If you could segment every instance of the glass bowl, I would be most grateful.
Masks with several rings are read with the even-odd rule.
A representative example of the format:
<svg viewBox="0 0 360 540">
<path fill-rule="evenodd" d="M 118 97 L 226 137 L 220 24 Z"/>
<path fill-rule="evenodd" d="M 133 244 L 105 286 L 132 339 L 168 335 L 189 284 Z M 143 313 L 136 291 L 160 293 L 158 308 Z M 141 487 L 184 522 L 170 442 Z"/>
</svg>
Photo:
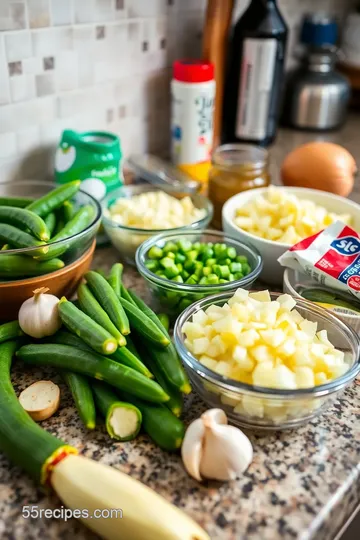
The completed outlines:
<svg viewBox="0 0 360 540">
<path fill-rule="evenodd" d="M 101 219 L 101 207 L 97 200 L 90 195 L 80 190 L 79 190 L 72 200 L 76 210 L 86 205 L 91 205 L 94 209 L 94 218 L 91 224 L 79 233 L 54 243 L 51 245 L 59 247 L 60 254 L 55 257 L 62 260 L 64 266 L 68 266 L 83 256 L 85 252 L 89 250 L 94 241 Z M 43 196 L 57 187 L 51 183 L 36 181 L 23 181 L 12 183 L 0 184 L 0 196 L 35 199 Z M 37 275 L 50 273 L 60 269 L 60 266 L 52 268 L 52 265 L 49 260 L 48 270 L 43 268 L 39 274 L 32 273 L 27 273 L 10 276 L 1 275 L 1 268 L 5 261 L 8 255 L 19 257 L 19 267 L 23 263 L 25 255 L 30 260 L 38 254 L 38 247 L 32 247 L 30 248 L 0 250 L 0 281 L 10 282 L 33 277 Z"/>
<path fill-rule="evenodd" d="M 203 218 L 189 225 L 165 230 L 168 232 L 176 232 L 191 228 L 195 230 L 201 230 L 206 228 L 212 219 L 213 213 L 213 208 L 212 204 L 207 198 L 200 194 L 191 194 L 177 190 L 176 188 L 144 184 L 140 185 L 134 185 L 124 186 L 110 193 L 101 203 L 104 211 L 111 207 L 118 198 L 128 198 L 148 192 L 159 191 L 163 191 L 172 196 L 181 199 L 186 196 L 190 197 L 192 202 L 197 209 L 205 209 L 206 213 Z M 106 232 L 115 248 L 119 251 L 123 260 L 133 265 L 135 264 L 135 254 L 138 247 L 152 236 L 159 234 L 162 231 L 158 229 L 142 229 L 124 226 L 110 219 L 107 215 L 103 215 L 103 225 Z"/>
<path fill-rule="evenodd" d="M 238 287 L 249 289 L 259 275 L 262 269 L 262 258 L 256 249 L 251 246 L 247 245 L 220 231 L 208 230 L 196 232 L 188 229 L 181 233 L 174 234 L 170 232 L 163 233 L 148 240 L 141 245 L 136 254 L 136 262 L 138 271 L 145 279 L 159 308 L 173 317 L 177 315 L 194 302 L 214 294 L 227 291 L 235 291 Z M 226 243 L 230 247 L 234 247 L 239 255 L 246 256 L 252 271 L 242 278 L 231 282 L 211 285 L 206 285 L 179 283 L 160 277 L 148 269 L 145 264 L 148 251 L 154 246 L 163 247 L 167 241 L 176 242 L 181 239 L 196 242 Z"/>
<path fill-rule="evenodd" d="M 243 427 L 270 430 L 274 430 L 294 428 L 306 423 L 326 410 L 331 404 L 355 378 L 360 370 L 359 354 L 360 350 L 360 343 L 357 334 L 349 327 L 328 311 L 305 300 L 297 300 L 296 308 L 302 316 L 313 322 L 318 322 L 318 330 L 327 330 L 329 339 L 335 347 L 344 351 L 350 369 L 340 377 L 322 385 L 307 389 L 288 390 L 259 387 L 237 381 L 220 375 L 201 364 L 187 349 L 184 343 L 183 325 L 200 309 L 205 309 L 213 304 L 222 305 L 231 298 L 231 293 L 225 293 L 207 298 L 194 304 L 183 312 L 176 322 L 174 330 L 175 346 L 185 366 L 194 389 L 209 406 L 222 408 L 233 423 Z M 271 293 L 271 299 L 275 301 L 281 293 Z"/>
</svg>

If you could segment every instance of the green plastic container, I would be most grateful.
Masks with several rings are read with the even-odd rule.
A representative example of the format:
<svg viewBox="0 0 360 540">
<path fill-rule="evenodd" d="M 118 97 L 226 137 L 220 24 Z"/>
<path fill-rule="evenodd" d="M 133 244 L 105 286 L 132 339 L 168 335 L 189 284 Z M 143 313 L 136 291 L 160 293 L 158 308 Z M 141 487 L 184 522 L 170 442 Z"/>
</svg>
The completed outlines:
<svg viewBox="0 0 360 540">
<path fill-rule="evenodd" d="M 98 200 L 102 200 L 106 194 L 119 187 L 123 184 L 122 163 L 122 155 L 119 138 L 115 134 L 99 131 L 91 131 L 79 133 L 72 130 L 65 130 L 62 135 L 60 143 L 56 151 L 55 160 L 55 180 L 57 184 L 63 184 L 78 179 L 83 181 L 81 189 L 92 195 Z"/>
<path fill-rule="evenodd" d="M 111 191 L 123 185 L 122 156 L 120 141 L 116 135 L 108 132 L 96 131 L 91 131 L 79 133 L 72 130 L 64 130 L 55 157 L 55 184 L 64 184 L 78 179 L 82 181 L 81 189 L 100 201 Z M 97 237 L 97 246 L 107 244 L 109 240 L 101 224 Z"/>
</svg>

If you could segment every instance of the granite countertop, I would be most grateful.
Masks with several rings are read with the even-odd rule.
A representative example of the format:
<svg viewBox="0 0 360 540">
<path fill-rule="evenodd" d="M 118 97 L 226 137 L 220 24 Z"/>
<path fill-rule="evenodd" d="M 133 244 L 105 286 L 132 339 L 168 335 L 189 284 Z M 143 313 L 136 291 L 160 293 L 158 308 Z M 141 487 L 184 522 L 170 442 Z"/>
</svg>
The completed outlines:
<svg viewBox="0 0 360 540">
<path fill-rule="evenodd" d="M 91 433 L 82 426 L 69 393 L 59 377 L 50 372 L 15 366 L 13 370 L 13 381 L 17 393 L 37 379 L 49 377 L 60 385 L 62 394 L 61 407 L 53 417 L 42 423 L 43 427 L 81 450 L 84 455 L 113 466 L 141 481 L 184 510 L 206 529 L 213 540 L 285 540 L 295 538 L 302 540 L 332 540 L 360 502 L 360 382 L 359 378 L 323 416 L 296 430 L 273 433 L 246 431 L 254 446 L 254 461 L 242 478 L 227 484 L 212 482 L 199 484 L 186 474 L 179 455 L 166 453 L 153 445 L 146 435 L 139 435 L 135 441 L 124 443 L 112 442 L 101 426 Z M 55 496 L 47 497 L 18 467 L 13 467 L 5 457 L 0 456 L 0 539 L 46 540 L 75 538 L 81 540 L 99 538 L 75 520 L 39 519 L 23 519 L 22 505 L 36 505 L 40 508 L 57 508 L 62 504 Z M 282 156 L 294 146 L 315 137 L 282 130 L 273 152 L 277 166 L 281 162 Z M 111 247 L 97 249 L 93 266 L 107 269 L 118 260 L 117 252 Z M 192 393 L 186 400 L 184 419 L 186 424 L 200 415 L 207 407 Z M 133 288 L 145 299 L 150 300 L 144 283 L 134 269 L 127 268 L 124 277 L 125 284 Z M 337 132 L 335 139 L 353 150 L 354 155 L 359 152 L 352 141 L 357 135 L 359 122 L 350 121 L 343 132 L 343 140 Z"/>
</svg>

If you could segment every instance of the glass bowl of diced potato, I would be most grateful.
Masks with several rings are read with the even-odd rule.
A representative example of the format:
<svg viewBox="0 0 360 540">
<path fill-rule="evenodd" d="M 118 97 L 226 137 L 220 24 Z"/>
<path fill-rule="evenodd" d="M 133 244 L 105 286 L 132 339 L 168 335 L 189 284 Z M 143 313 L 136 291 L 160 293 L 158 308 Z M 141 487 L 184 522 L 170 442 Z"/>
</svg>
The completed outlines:
<svg viewBox="0 0 360 540">
<path fill-rule="evenodd" d="M 223 230 L 244 243 L 250 243 L 257 248 L 263 259 L 264 266 L 260 277 L 265 283 L 281 285 L 284 269 L 278 262 L 278 258 L 295 244 L 301 240 L 319 232 L 335 221 L 340 220 L 350 225 L 356 230 L 360 230 L 360 206 L 356 203 L 340 196 L 318 190 L 306 188 L 284 187 L 269 186 L 268 188 L 261 188 L 240 193 L 230 198 L 223 207 L 222 214 Z"/>
<path fill-rule="evenodd" d="M 176 187 L 145 184 L 123 186 L 112 192 L 102 201 L 103 217 L 103 226 L 114 247 L 118 250 L 123 260 L 133 265 L 135 264 L 135 254 L 137 249 L 143 242 L 165 230 L 171 232 L 179 232 L 189 227 L 194 230 L 201 230 L 207 227 L 213 217 L 213 207 L 209 199 L 198 193 L 191 194 L 179 191 Z"/>
<path fill-rule="evenodd" d="M 174 333 L 176 347 L 191 380 L 194 389 L 209 406 L 222 408 L 233 423 L 244 427 L 269 430 L 290 429 L 306 423 L 329 408 L 333 401 L 354 381 L 360 370 L 360 342 L 356 333 L 330 312 L 305 300 L 296 299 L 289 295 L 264 291 L 250 292 L 239 288 L 236 292 L 214 295 L 194 304 L 184 311 L 176 321 Z"/>
</svg>

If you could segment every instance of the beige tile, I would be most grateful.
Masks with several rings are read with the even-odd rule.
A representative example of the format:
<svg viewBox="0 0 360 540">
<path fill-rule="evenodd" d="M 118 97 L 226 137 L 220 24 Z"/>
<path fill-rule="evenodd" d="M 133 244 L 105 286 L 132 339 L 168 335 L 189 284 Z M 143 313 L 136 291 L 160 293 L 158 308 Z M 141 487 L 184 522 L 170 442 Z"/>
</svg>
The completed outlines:
<svg viewBox="0 0 360 540">
<path fill-rule="evenodd" d="M 52 94 L 55 92 L 55 86 L 54 75 L 51 71 L 44 74 L 35 75 L 36 95 L 40 97 Z"/>
<path fill-rule="evenodd" d="M 0 159 L 9 158 L 13 158 L 16 154 L 17 149 L 16 140 L 16 136 L 14 132 L 9 132 L 1 134 L 0 135 Z"/>
<path fill-rule="evenodd" d="M 38 125 L 35 125 L 21 130 L 16 133 L 17 143 L 17 149 L 20 154 L 25 154 L 37 148 L 39 144 L 39 139 L 40 129 Z"/>
<path fill-rule="evenodd" d="M 88 54 L 80 52 L 78 59 L 78 70 L 77 74 L 78 78 L 78 87 L 91 86 L 94 82 L 94 66 L 92 58 Z"/>
<path fill-rule="evenodd" d="M 78 87 L 78 59 L 77 52 L 71 51 L 64 51 L 56 56 L 55 64 L 55 78 L 56 90 L 60 91 L 72 90 Z"/>
<path fill-rule="evenodd" d="M 94 20 L 97 22 L 109 22 L 114 20 L 115 8 L 114 4 L 114 0 L 94 0 Z"/>
<path fill-rule="evenodd" d="M 11 98 L 12 102 L 16 102 L 29 100 L 35 97 L 35 83 L 33 75 L 22 75 L 10 78 L 10 90 Z"/>
<path fill-rule="evenodd" d="M 6 59 L 5 52 L 4 36 L 0 35 L 0 105 L 6 104 L 10 102 L 9 76 L 8 72 L 8 68 Z"/>
<path fill-rule="evenodd" d="M 26 24 L 27 22 L 26 17 L 25 2 L 23 1 L 10 2 L 9 0 L 0 0 L 0 31 L 12 30 L 16 30 L 26 28 Z"/>
<path fill-rule="evenodd" d="M 22 70 L 23 74 L 37 74 L 42 73 L 43 69 L 43 58 L 39 57 L 34 57 L 32 58 L 28 58 L 23 60 L 22 63 Z"/>
<path fill-rule="evenodd" d="M 74 20 L 75 24 L 87 23 L 95 21 L 95 0 L 73 0 Z"/>
<path fill-rule="evenodd" d="M 51 22 L 53 26 L 66 25 L 73 23 L 72 16 L 72 4 L 71 0 L 50 0 L 50 4 Z"/>
<path fill-rule="evenodd" d="M 127 3 L 128 9 L 128 17 L 152 17 L 160 15 L 166 13 L 167 9 L 167 0 L 132 0 Z"/>
<path fill-rule="evenodd" d="M 30 28 L 35 28 L 48 27 L 50 24 L 50 19 L 49 0 L 27 0 L 27 7 L 29 20 L 29 24 Z"/>
<path fill-rule="evenodd" d="M 1 160 L 0 175 L 0 183 L 19 181 L 21 177 L 18 157 L 10 159 L 5 159 Z"/>
<path fill-rule="evenodd" d="M 72 49 L 73 43 L 73 35 L 72 28 L 64 27 L 54 27 L 54 28 L 31 31 L 34 56 L 39 57 L 39 56 L 44 57 L 54 55 L 63 51 Z"/>
<path fill-rule="evenodd" d="M 29 31 L 18 31 L 4 35 L 6 52 L 7 61 L 9 62 L 21 60 L 32 56 L 32 48 L 31 35 Z"/>
</svg>

